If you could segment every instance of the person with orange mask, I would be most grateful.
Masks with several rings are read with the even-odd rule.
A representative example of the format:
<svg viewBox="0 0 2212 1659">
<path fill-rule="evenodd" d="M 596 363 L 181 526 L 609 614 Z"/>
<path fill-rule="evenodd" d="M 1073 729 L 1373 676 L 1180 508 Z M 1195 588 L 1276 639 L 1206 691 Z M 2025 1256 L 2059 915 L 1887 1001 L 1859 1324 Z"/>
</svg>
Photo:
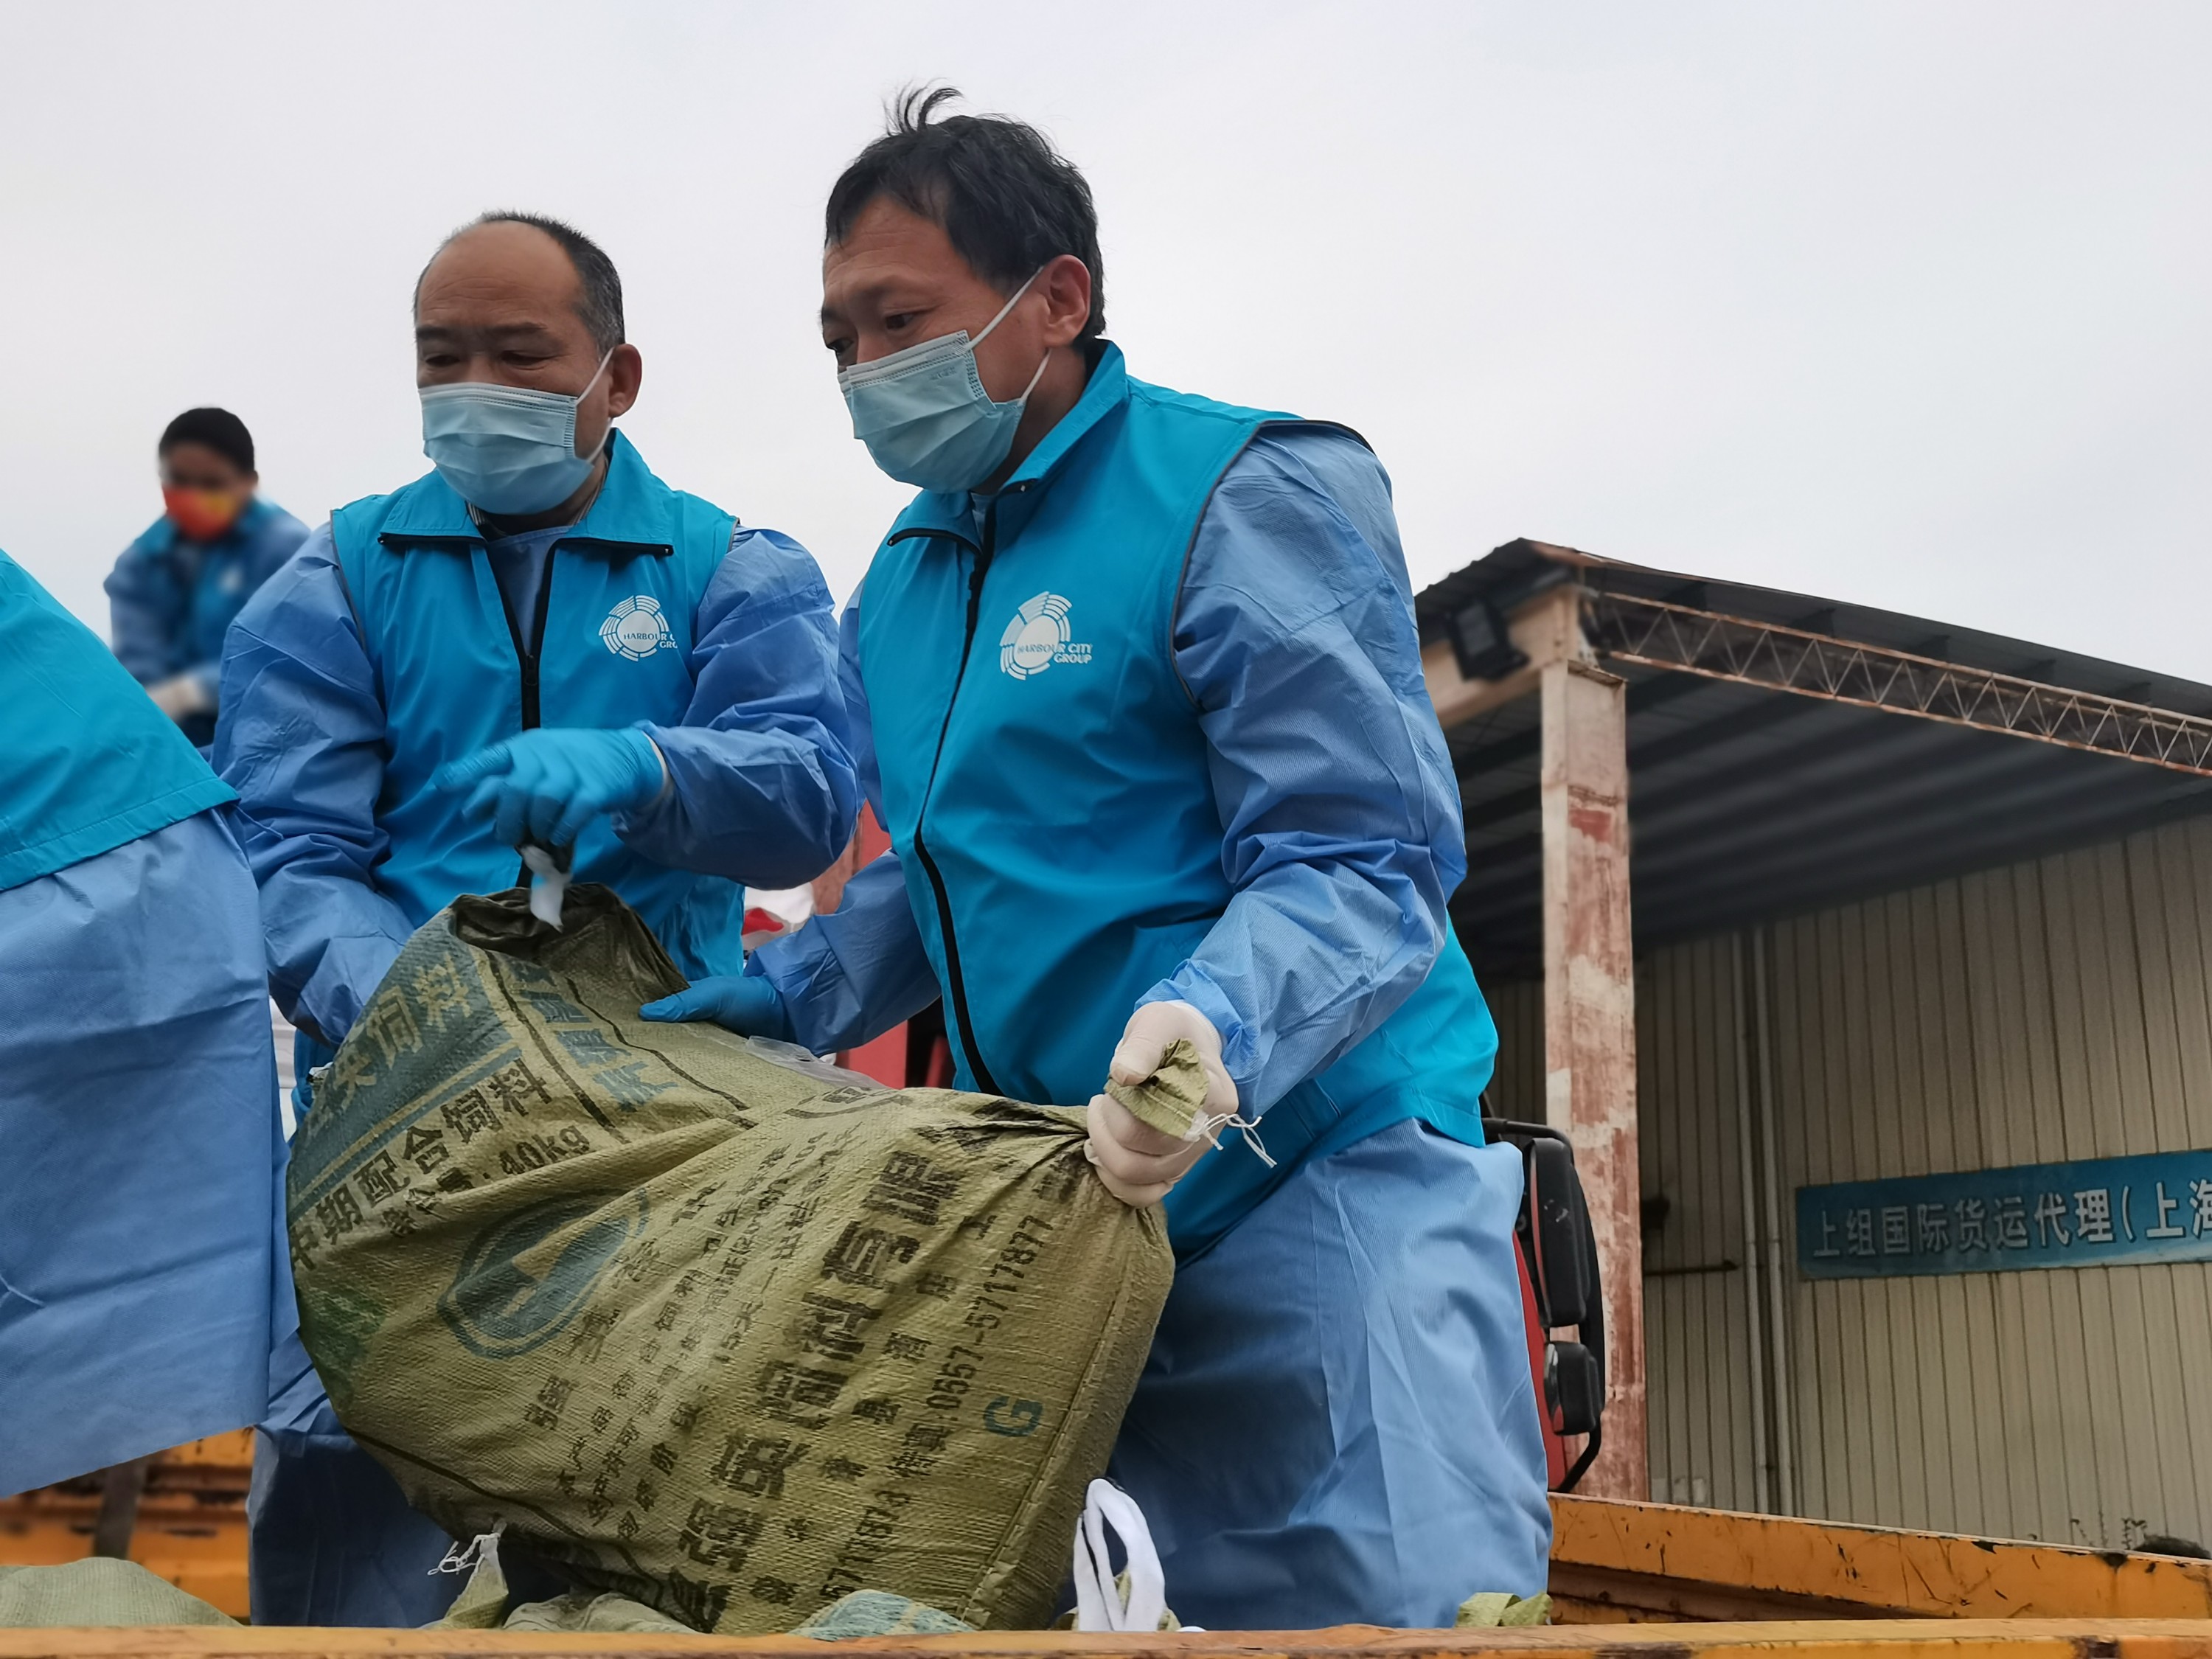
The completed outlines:
<svg viewBox="0 0 2212 1659">
<path fill-rule="evenodd" d="M 253 441 L 242 420 L 225 409 L 190 409 L 168 423 L 157 447 L 164 515 L 126 548 L 105 584 L 111 605 L 112 648 L 121 663 L 203 751 L 212 741 L 217 708 L 219 665 L 225 633 L 247 599 L 305 541 L 308 529 L 288 512 L 258 495 Z"/>
</svg>

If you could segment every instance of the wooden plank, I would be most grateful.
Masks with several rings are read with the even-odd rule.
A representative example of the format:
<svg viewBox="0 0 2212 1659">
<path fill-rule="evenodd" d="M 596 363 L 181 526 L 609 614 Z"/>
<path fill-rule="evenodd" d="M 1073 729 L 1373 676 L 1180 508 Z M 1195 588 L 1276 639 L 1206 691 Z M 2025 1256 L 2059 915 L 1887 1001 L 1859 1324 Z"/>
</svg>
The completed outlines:
<svg viewBox="0 0 2212 1659">
<path fill-rule="evenodd" d="M 1765 1616 L 1786 1616 L 1791 1606 L 1855 1609 L 1868 1614 L 1969 1619 L 2111 1616 L 2212 1619 L 2212 1563 L 1778 1517 L 1555 1497 L 1553 1591 L 1580 1599 L 1613 1599 L 1616 1606 L 1679 1614 L 1686 1607 L 1728 1608 L 1731 1594 L 1752 1598 Z"/>
<path fill-rule="evenodd" d="M 1633 972 L 1630 915 L 1625 688 L 1620 678 L 1571 659 L 1543 669 L 1540 796 L 1543 830 L 1547 1121 L 1570 1135 L 1587 1198 L 1607 1292 L 1607 1390 L 1603 1450 L 1585 1479 L 1588 1490 L 1607 1496 L 1641 1497 L 1648 1486 Z"/>
<path fill-rule="evenodd" d="M 838 1644 L 837 1653 L 854 1656 L 975 1656 L 976 1659 L 1177 1659 L 1218 1654 L 1248 1659 L 1462 1659 L 1485 1655 L 1540 1655 L 1559 1659 L 2204 1659 L 2212 1627 L 2204 1620 L 2095 1618 L 2060 1620 L 1848 1620 L 1411 1632 L 1356 1626 L 1308 1632 L 1206 1632 L 1085 1636 L 1046 1632 L 975 1632 L 955 1636 L 863 1638 Z M 823 1659 L 823 1645 L 806 1638 L 345 1629 L 158 1627 L 141 1629 L 0 1630 L 0 1659 L 450 1659 L 565 1656 L 750 1655 L 769 1659 Z"/>
</svg>

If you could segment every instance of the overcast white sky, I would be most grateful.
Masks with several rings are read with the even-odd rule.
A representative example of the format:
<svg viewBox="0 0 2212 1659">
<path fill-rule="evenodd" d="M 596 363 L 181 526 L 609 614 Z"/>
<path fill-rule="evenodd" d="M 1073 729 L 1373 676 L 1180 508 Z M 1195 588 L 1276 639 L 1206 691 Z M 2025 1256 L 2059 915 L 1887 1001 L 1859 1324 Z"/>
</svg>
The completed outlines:
<svg viewBox="0 0 2212 1659">
<path fill-rule="evenodd" d="M 628 429 L 663 477 L 805 541 L 842 597 L 907 492 L 876 475 L 852 439 L 815 324 L 821 198 L 901 82 L 937 76 L 1042 126 L 1091 178 L 1103 215 L 1109 329 L 1143 378 L 1357 426 L 1391 468 L 1417 585 L 1522 533 L 1638 562 L 1870 603 L 2212 681 L 2212 5 L 2200 3 L 1225 3 L 715 5 L 666 3 L 131 4 L 0 0 L 0 313 L 10 325 L 0 411 L 0 544 L 103 628 L 100 580 L 118 549 L 157 514 L 153 447 L 167 417 L 196 402 L 234 408 L 255 432 L 267 492 L 307 520 L 422 471 L 408 328 L 410 281 L 444 232 L 489 205 L 568 216 L 619 264 L 647 379 Z"/>
</svg>

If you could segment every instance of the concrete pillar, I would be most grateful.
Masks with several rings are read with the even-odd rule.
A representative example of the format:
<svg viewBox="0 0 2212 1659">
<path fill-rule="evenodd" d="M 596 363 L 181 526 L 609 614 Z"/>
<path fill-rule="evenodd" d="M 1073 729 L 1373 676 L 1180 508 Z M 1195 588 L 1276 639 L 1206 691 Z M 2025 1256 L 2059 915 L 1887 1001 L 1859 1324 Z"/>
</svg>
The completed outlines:
<svg viewBox="0 0 2212 1659">
<path fill-rule="evenodd" d="M 1543 852 L 1547 1118 L 1571 1138 L 1592 1218 L 1606 1298 L 1607 1392 L 1602 1451 L 1577 1490 L 1595 1496 L 1643 1499 L 1648 1488 L 1633 974 L 1630 900 L 1625 684 L 1577 652 L 1540 664 L 1541 734 L 1540 806 Z"/>
</svg>

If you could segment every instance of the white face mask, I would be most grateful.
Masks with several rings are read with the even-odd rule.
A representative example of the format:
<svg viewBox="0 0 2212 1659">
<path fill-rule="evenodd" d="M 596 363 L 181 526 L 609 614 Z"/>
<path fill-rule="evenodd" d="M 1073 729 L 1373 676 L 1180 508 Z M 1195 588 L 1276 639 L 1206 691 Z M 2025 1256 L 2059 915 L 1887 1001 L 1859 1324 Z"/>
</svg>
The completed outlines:
<svg viewBox="0 0 2212 1659">
<path fill-rule="evenodd" d="M 611 349 L 581 392 L 571 395 L 483 382 L 467 382 L 421 388 L 425 453 L 450 486 L 471 505 L 495 516 L 526 515 L 548 511 L 577 491 L 588 476 L 599 451 L 580 457 L 575 451 L 576 411 L 611 362 Z"/>
<path fill-rule="evenodd" d="M 838 380 L 854 422 L 854 436 L 866 445 L 878 466 L 892 478 L 929 490 L 966 491 L 979 486 L 1006 459 L 1028 398 L 1049 362 L 1049 350 L 1020 396 L 1004 404 L 992 400 L 981 382 L 973 349 L 994 330 L 1033 284 L 1034 272 L 973 341 L 963 329 L 839 372 Z"/>
</svg>

